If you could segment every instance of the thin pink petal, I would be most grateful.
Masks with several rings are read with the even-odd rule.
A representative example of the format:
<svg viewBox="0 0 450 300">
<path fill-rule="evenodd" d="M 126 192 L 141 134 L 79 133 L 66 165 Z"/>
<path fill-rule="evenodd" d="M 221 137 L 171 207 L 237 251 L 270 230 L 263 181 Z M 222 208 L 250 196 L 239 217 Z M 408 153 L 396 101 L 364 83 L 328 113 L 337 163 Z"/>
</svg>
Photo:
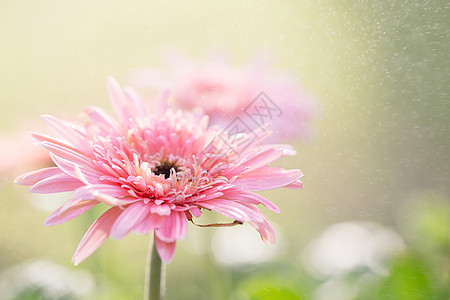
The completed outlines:
<svg viewBox="0 0 450 300">
<path fill-rule="evenodd" d="M 68 221 L 80 215 L 94 206 L 99 202 L 92 200 L 86 200 L 72 199 L 59 208 L 48 217 L 44 222 L 44 226 L 51 226 L 63 223 Z"/>
<path fill-rule="evenodd" d="M 40 143 L 45 142 L 61 146 L 62 147 L 68 148 L 74 151 L 77 151 L 77 149 L 71 145 L 68 144 L 62 141 L 48 136 L 43 134 L 35 133 L 31 133 L 31 136 Z"/>
<path fill-rule="evenodd" d="M 248 167 L 248 171 L 246 172 L 250 171 L 255 170 L 263 166 L 265 166 L 273 162 L 282 157 L 283 153 L 283 149 L 272 148 L 268 148 L 270 149 L 266 149 L 252 157 L 248 159 L 244 160 L 243 165 Z"/>
<path fill-rule="evenodd" d="M 111 228 L 115 221 L 123 211 L 117 207 L 113 207 L 104 213 L 93 223 L 84 236 L 78 246 L 72 259 L 72 262 L 77 265 L 89 256 L 98 249 L 105 240 L 106 240 L 110 233 Z"/>
<path fill-rule="evenodd" d="M 239 187 L 244 190 L 252 191 L 256 191 L 272 189 L 286 186 L 299 179 L 304 174 L 299 170 L 286 170 L 275 168 L 264 167 L 254 171 L 243 174 L 237 177 L 233 184 Z"/>
<path fill-rule="evenodd" d="M 172 211 L 170 215 L 163 217 L 163 220 L 161 226 L 155 230 L 156 236 L 163 241 L 168 242 L 173 242 L 177 240 L 185 238 L 187 231 L 187 221 L 185 213 L 183 212 Z"/>
<path fill-rule="evenodd" d="M 66 160 L 71 161 L 82 166 L 87 166 L 91 165 L 91 159 L 90 159 L 83 154 L 77 150 L 70 149 L 70 148 L 65 146 L 65 145 L 56 144 L 49 142 L 43 141 L 41 145 L 55 155 L 60 157 Z"/>
<path fill-rule="evenodd" d="M 93 106 L 92 106 L 85 108 L 85 112 L 96 126 L 101 129 L 103 134 L 108 135 L 108 134 L 119 135 L 120 129 L 119 125 L 115 119 L 110 116 L 110 115 L 100 108 Z"/>
<path fill-rule="evenodd" d="M 125 94 L 129 101 L 129 102 L 133 103 L 135 109 L 134 114 L 136 116 L 144 118 L 145 117 L 149 115 L 146 107 L 139 94 L 133 89 L 129 87 L 125 87 L 124 90 Z"/>
<path fill-rule="evenodd" d="M 269 243 L 273 244 L 276 242 L 276 238 L 275 233 L 272 227 L 267 221 L 267 220 L 262 221 L 264 222 L 249 222 L 249 224 L 255 228 L 260 234 L 263 241 L 268 244 Z"/>
<path fill-rule="evenodd" d="M 150 232 L 154 229 L 160 227 L 163 221 L 163 217 L 157 214 L 149 213 L 146 218 L 140 222 L 137 226 L 134 227 L 134 231 L 139 234 L 146 234 Z"/>
<path fill-rule="evenodd" d="M 151 212 L 155 214 L 157 214 L 161 216 L 167 216 L 171 214 L 171 210 L 169 206 L 170 205 L 164 204 L 160 205 L 153 205 L 151 208 Z"/>
<path fill-rule="evenodd" d="M 14 184 L 15 183 L 23 185 L 33 185 L 42 180 L 48 177 L 64 173 L 57 167 L 48 167 L 50 168 L 46 168 L 27 173 L 18 177 L 14 180 Z"/>
<path fill-rule="evenodd" d="M 154 241 L 156 244 L 157 250 L 160 257 L 165 263 L 167 263 L 171 261 L 174 255 L 176 246 L 176 242 L 166 242 L 161 240 L 155 235 Z"/>
<path fill-rule="evenodd" d="M 93 195 L 97 201 L 101 202 L 109 206 L 124 206 L 133 203 L 137 201 L 140 201 L 140 199 L 132 198 L 134 197 L 120 199 L 108 195 L 95 192 L 94 191 Z"/>
<path fill-rule="evenodd" d="M 129 196 L 127 190 L 117 185 L 107 184 L 93 184 L 91 185 L 84 186 L 76 190 L 73 196 L 75 198 L 90 199 L 94 199 L 96 195 L 93 194 L 104 194 L 108 195 L 112 197 L 124 197 Z"/>
<path fill-rule="evenodd" d="M 128 111 L 126 98 L 121 88 L 115 79 L 111 77 L 110 76 L 107 80 L 107 88 L 110 100 L 111 100 L 113 107 L 114 110 L 120 121 L 124 122 L 128 122 L 128 118 L 129 114 L 126 112 Z"/>
<path fill-rule="evenodd" d="M 84 185 L 81 181 L 66 174 L 62 173 L 63 174 L 57 174 L 39 181 L 30 188 L 30 192 L 37 193 L 55 193 L 60 192 L 73 191 L 78 188 Z"/>
<path fill-rule="evenodd" d="M 207 194 L 202 194 L 199 196 L 190 197 L 189 202 L 206 201 L 217 198 L 219 198 L 224 195 L 223 194 L 222 192 L 216 192 Z"/>
<path fill-rule="evenodd" d="M 282 150 L 283 156 L 293 156 L 297 153 L 292 146 L 293 145 L 285 144 L 267 144 L 257 147 L 261 150 L 262 150 L 270 148 L 273 148 Z"/>
<path fill-rule="evenodd" d="M 193 216 L 196 217 L 200 217 L 202 213 L 202 211 L 197 207 L 193 207 L 189 209 L 189 212 L 192 213 Z"/>
<path fill-rule="evenodd" d="M 295 181 L 283 187 L 287 188 L 298 189 L 302 189 L 302 182 L 300 180 L 296 180 L 298 181 Z"/>
<path fill-rule="evenodd" d="M 78 127 L 74 124 L 66 121 L 59 120 L 53 116 L 47 115 L 43 115 L 42 118 L 47 125 L 54 131 L 63 138 L 78 149 L 80 149 L 84 152 L 90 152 L 91 150 L 90 146 L 88 141 L 84 135 L 80 133 L 80 130 L 75 129 Z"/>
<path fill-rule="evenodd" d="M 111 101 L 113 105 L 114 110 L 120 121 L 126 124 L 129 123 L 130 119 L 134 120 L 134 119 L 139 117 L 141 118 L 147 115 L 146 109 L 144 104 L 136 93 L 133 92 L 129 89 L 125 89 L 125 93 L 115 79 L 109 76 L 107 83 L 108 92 Z"/>
<path fill-rule="evenodd" d="M 240 221 L 262 221 L 263 219 L 262 213 L 255 207 L 252 205 L 248 205 L 248 206 L 243 203 L 236 202 L 231 200 L 221 199 L 215 199 L 208 201 L 197 204 L 207 209 L 213 210 L 218 212 L 229 218 Z"/>
<path fill-rule="evenodd" d="M 94 184 L 81 187 L 76 189 L 72 197 L 73 199 L 86 200 L 95 200 L 103 203 L 109 206 L 124 206 L 140 200 L 134 197 L 130 197 L 126 190 L 120 187 L 114 185 L 98 184 Z M 116 198 L 120 196 L 122 198 Z"/>
<path fill-rule="evenodd" d="M 121 215 L 117 219 L 111 229 L 111 238 L 118 239 L 123 238 L 127 234 L 148 215 L 150 206 L 151 205 L 145 204 L 142 200 L 131 205 L 125 209 Z"/>
<path fill-rule="evenodd" d="M 81 173 L 82 177 L 88 181 L 89 183 L 93 183 L 98 181 L 103 174 L 98 170 L 94 168 L 86 166 L 81 166 L 72 162 L 71 160 L 64 159 L 51 153 L 49 155 L 53 162 L 63 171 L 70 176 L 75 177 L 83 181 L 79 176 L 76 169 Z"/>
<path fill-rule="evenodd" d="M 243 190 L 231 190 L 225 192 L 225 197 L 235 199 L 235 201 L 243 201 L 248 202 L 254 204 L 262 204 L 272 211 L 276 213 L 281 213 L 281 211 L 279 207 L 263 196 L 252 192 L 248 192 Z"/>
</svg>

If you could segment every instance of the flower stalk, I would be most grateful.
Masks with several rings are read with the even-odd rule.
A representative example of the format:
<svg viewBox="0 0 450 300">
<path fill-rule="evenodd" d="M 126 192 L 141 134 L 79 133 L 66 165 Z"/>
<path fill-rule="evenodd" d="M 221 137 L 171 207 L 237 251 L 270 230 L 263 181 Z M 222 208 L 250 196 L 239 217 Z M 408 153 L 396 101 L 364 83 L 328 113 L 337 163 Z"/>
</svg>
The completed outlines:
<svg viewBox="0 0 450 300">
<path fill-rule="evenodd" d="M 165 275 L 164 266 L 160 257 L 157 251 L 156 243 L 154 240 L 150 242 L 147 260 L 146 274 L 145 283 L 144 300 L 163 300 L 165 293 Z"/>
</svg>

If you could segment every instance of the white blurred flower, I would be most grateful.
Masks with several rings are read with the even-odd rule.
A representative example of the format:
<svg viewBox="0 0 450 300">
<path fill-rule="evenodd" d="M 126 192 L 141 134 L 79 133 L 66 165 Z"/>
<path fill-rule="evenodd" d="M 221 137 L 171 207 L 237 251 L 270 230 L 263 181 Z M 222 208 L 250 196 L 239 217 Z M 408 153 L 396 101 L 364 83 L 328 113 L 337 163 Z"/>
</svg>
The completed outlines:
<svg viewBox="0 0 450 300">
<path fill-rule="evenodd" d="M 253 229 L 246 224 L 228 228 L 221 228 L 221 230 L 216 230 L 212 239 L 212 250 L 214 258 L 221 264 L 226 266 L 235 267 L 258 264 L 271 260 L 277 255 L 282 247 L 282 235 L 278 226 L 272 222 L 277 238 L 277 243 L 273 245 L 269 245 L 261 242 L 259 235 L 255 233 Z"/>
<path fill-rule="evenodd" d="M 369 269 L 374 273 L 378 275 L 387 275 L 387 270 L 383 264 L 384 260 L 390 256 L 403 250 L 405 246 L 402 237 L 392 230 L 375 223 L 374 222 L 346 222 L 334 224 L 328 228 L 315 240 L 306 248 L 302 255 L 302 261 L 308 272 L 312 275 L 318 278 L 325 278 L 331 276 L 338 276 L 351 271 L 359 267 L 365 267 Z"/>
<path fill-rule="evenodd" d="M 11 267 L 0 274 L 0 294 L 2 300 L 16 299 L 17 296 L 25 292 L 39 291 L 44 298 L 43 299 L 55 300 L 64 299 L 85 299 L 93 292 L 95 285 L 94 280 L 92 275 L 86 271 L 81 270 L 73 271 L 63 266 L 55 264 L 51 262 L 43 260 L 37 260 L 16 265 Z"/>
<path fill-rule="evenodd" d="M 321 285 L 315 291 L 313 295 L 313 300 L 348 300 L 352 299 L 356 296 L 358 291 L 357 287 L 353 286 L 341 279 L 333 279 L 327 281 Z"/>
</svg>

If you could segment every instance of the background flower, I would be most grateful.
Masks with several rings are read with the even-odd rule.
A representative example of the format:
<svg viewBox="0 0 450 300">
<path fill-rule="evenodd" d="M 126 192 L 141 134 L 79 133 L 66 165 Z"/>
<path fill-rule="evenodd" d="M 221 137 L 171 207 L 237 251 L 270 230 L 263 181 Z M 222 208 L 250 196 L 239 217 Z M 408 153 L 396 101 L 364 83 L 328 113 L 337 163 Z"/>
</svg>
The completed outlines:
<svg viewBox="0 0 450 300">
<path fill-rule="evenodd" d="M 40 167 L 53 165 L 46 152 L 46 151 L 36 145 L 34 145 L 28 134 L 29 130 L 21 130 L 12 134 L 0 136 L 0 148 L 3 149 L 0 158 L 0 175 L 11 177 L 25 171 L 30 169 L 30 167 Z"/>
<path fill-rule="evenodd" d="M 306 138 L 310 132 L 309 123 L 317 111 L 317 107 L 311 96 L 301 88 L 294 78 L 287 73 L 277 72 L 272 69 L 267 57 L 260 56 L 246 66 L 241 68 L 232 65 L 224 55 L 215 54 L 200 63 L 173 51 L 168 58 L 169 72 L 148 68 L 141 68 L 130 74 L 130 84 L 151 94 L 161 93 L 161 86 L 166 87 L 170 92 L 168 101 L 171 107 L 192 110 L 200 110 L 209 115 L 213 124 L 227 125 L 236 117 L 245 117 L 244 110 L 253 105 L 258 96 L 262 93 L 266 94 L 274 111 L 273 116 L 271 111 L 261 107 L 260 115 L 265 114 L 265 119 L 273 133 L 271 140 L 281 140 L 299 138 Z M 251 118 L 246 121 L 251 128 L 257 128 L 261 124 L 254 123 Z"/>
</svg>

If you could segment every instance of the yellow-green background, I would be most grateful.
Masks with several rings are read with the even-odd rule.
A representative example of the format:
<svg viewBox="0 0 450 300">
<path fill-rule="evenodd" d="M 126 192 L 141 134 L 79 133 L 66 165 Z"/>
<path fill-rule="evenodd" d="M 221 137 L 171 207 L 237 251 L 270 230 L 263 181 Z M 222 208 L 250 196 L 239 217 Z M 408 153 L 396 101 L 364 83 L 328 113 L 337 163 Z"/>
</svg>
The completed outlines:
<svg viewBox="0 0 450 300">
<path fill-rule="evenodd" d="M 165 49 L 175 48 L 193 58 L 200 60 L 216 49 L 227 51 L 233 64 L 243 65 L 261 52 L 273 55 L 275 69 L 292 73 L 317 100 L 321 109 L 320 115 L 311 123 L 314 133 L 310 141 L 294 143 L 299 155 L 285 160 L 283 165 L 302 169 L 305 174 L 303 191 L 280 190 L 264 193 L 284 211 L 280 216 L 267 211 L 267 217 L 282 226 L 289 243 L 269 273 L 277 280 L 265 279 L 275 284 L 292 280 L 306 300 L 315 283 L 296 283 L 294 274 L 302 272 L 301 262 L 297 258 L 304 246 L 329 224 L 345 220 L 370 220 L 401 230 L 403 219 L 414 218 L 413 214 L 405 216 L 408 204 L 424 192 L 433 193 L 447 204 L 450 192 L 449 161 L 449 84 L 450 34 L 449 7 L 446 1 L 117 1 L 2 1 L 0 7 L 0 133 L 9 135 L 26 125 L 38 124 L 40 114 L 48 113 L 73 120 L 85 105 L 98 105 L 110 111 L 104 80 L 109 74 L 123 82 L 132 68 L 144 66 L 165 67 L 162 59 Z M 95 214 L 88 214 L 63 225 L 47 228 L 41 224 L 47 215 L 31 207 L 26 188 L 12 184 L 11 179 L 20 174 L 3 174 L 0 183 L 0 270 L 33 258 L 45 258 L 70 267 L 72 253 Z M 93 299 L 138 299 L 142 298 L 143 274 L 148 238 L 131 234 L 121 241 L 107 241 L 99 251 L 79 266 L 95 274 L 99 290 Z M 189 250 L 191 240 L 179 242 L 174 260 L 168 267 L 168 299 L 197 299 L 211 299 L 209 265 L 199 256 Z M 218 282 L 225 282 L 238 290 L 239 278 L 256 276 L 265 266 L 240 276 L 219 267 L 213 271 Z"/>
</svg>

